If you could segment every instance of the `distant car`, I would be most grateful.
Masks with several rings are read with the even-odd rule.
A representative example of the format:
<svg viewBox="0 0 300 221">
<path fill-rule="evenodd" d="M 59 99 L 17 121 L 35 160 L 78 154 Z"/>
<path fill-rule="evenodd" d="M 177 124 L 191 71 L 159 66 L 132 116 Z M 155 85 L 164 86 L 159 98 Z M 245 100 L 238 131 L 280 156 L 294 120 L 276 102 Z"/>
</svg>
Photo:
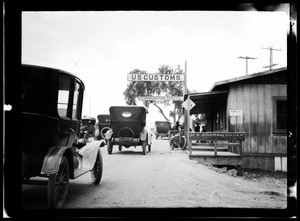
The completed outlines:
<svg viewBox="0 0 300 221">
<path fill-rule="evenodd" d="M 96 119 L 92 117 L 84 117 L 81 119 L 80 132 L 80 142 L 85 143 L 89 140 L 90 137 L 94 137 L 95 135 L 95 127 Z"/>
<path fill-rule="evenodd" d="M 119 151 L 122 151 L 122 146 L 128 148 L 131 146 L 135 146 L 142 145 L 142 152 L 144 156 L 146 153 L 146 148 L 148 145 L 148 151 L 151 152 L 151 136 L 145 128 L 146 124 L 146 108 L 139 106 L 113 106 L 109 108 L 110 116 L 110 123 L 111 129 L 106 132 L 105 137 L 107 145 L 108 154 L 112 153 L 114 144 L 119 146 Z"/>
<path fill-rule="evenodd" d="M 98 121 L 97 126 L 98 134 L 97 139 L 100 140 L 101 138 L 105 139 L 105 134 L 110 128 L 110 115 L 108 114 L 101 114 L 97 116 Z"/>
<path fill-rule="evenodd" d="M 84 83 L 78 78 L 70 73 L 56 69 L 30 65 L 22 65 L 22 86 L 21 109 L 21 135 L 22 171 L 22 184 L 40 184 L 40 180 L 30 179 L 34 177 L 47 177 L 47 197 L 49 208 L 62 208 L 66 199 L 68 191 L 69 179 L 74 179 L 90 171 L 93 184 L 99 184 L 102 176 L 103 165 L 100 147 L 105 145 L 105 141 L 94 141 L 82 145 L 79 143 L 80 127 L 84 87 Z M 83 146 L 79 150 L 78 146 Z"/>
<path fill-rule="evenodd" d="M 158 139 L 158 137 L 168 137 L 169 139 L 169 132 L 171 129 L 171 123 L 168 121 L 155 121 L 156 132 L 155 136 L 156 134 L 156 139 Z"/>
</svg>

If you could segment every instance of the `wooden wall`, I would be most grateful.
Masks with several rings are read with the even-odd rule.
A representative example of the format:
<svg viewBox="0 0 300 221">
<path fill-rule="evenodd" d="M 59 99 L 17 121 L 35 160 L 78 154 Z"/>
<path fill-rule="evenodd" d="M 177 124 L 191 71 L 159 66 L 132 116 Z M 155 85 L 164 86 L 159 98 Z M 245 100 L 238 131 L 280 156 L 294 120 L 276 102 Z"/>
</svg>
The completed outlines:
<svg viewBox="0 0 300 221">
<path fill-rule="evenodd" d="M 286 84 L 235 84 L 237 83 L 229 85 L 227 109 L 227 128 L 229 132 L 235 131 L 245 132 L 245 138 L 243 152 L 247 154 L 255 153 L 281 155 L 287 153 L 287 138 L 285 134 L 273 134 L 273 105 L 272 96 L 287 96 L 287 88 Z M 229 118 L 229 109 L 236 109 L 243 110 L 243 117 Z"/>
</svg>

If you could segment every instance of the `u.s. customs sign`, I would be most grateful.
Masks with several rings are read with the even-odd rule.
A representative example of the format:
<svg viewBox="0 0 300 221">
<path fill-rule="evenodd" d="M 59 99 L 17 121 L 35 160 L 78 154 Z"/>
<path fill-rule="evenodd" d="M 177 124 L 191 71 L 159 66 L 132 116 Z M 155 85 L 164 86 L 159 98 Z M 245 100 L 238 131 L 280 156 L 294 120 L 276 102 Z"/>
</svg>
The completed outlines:
<svg viewBox="0 0 300 221">
<path fill-rule="evenodd" d="M 127 76 L 127 80 L 130 81 L 184 81 L 184 75 L 182 74 L 130 74 L 130 72 Z"/>
</svg>

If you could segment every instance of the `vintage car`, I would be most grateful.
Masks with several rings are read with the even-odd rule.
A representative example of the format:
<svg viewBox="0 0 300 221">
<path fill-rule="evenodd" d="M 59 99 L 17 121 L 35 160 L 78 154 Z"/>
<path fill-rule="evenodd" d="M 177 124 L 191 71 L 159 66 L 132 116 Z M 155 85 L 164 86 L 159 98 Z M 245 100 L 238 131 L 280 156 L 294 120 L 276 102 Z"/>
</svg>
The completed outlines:
<svg viewBox="0 0 300 221">
<path fill-rule="evenodd" d="M 111 129 L 105 133 L 105 137 L 107 145 L 108 154 L 112 154 L 113 146 L 115 144 L 119 146 L 119 151 L 122 151 L 122 146 L 128 148 L 131 146 L 135 146 L 142 145 L 142 152 L 144 156 L 146 153 L 146 148 L 148 145 L 148 151 L 151 152 L 151 136 L 145 128 L 146 124 L 146 108 L 141 106 L 113 106 L 109 108 L 110 116 L 110 123 Z"/>
<path fill-rule="evenodd" d="M 101 114 L 97 116 L 98 121 L 97 126 L 98 134 L 97 139 L 100 140 L 101 138 L 105 139 L 105 134 L 110 128 L 110 115 L 108 114 Z"/>
<path fill-rule="evenodd" d="M 80 142 L 84 143 L 88 142 L 90 137 L 94 137 L 95 135 L 95 129 L 96 119 L 92 117 L 84 117 L 81 119 L 80 132 Z"/>
<path fill-rule="evenodd" d="M 22 77 L 21 118 L 22 122 L 21 126 L 22 178 L 22 184 L 38 184 L 42 183 L 47 185 L 47 200 L 50 208 L 62 208 L 66 199 L 68 191 L 69 179 L 74 179 L 87 172 L 91 173 L 92 182 L 97 185 L 101 181 L 103 166 L 102 158 L 100 147 L 105 145 L 105 141 L 94 141 L 86 143 L 80 150 L 77 146 L 82 146 L 79 142 L 81 116 L 83 99 L 84 83 L 78 78 L 70 73 L 61 70 L 50 68 L 23 64 L 21 73 Z"/>
<path fill-rule="evenodd" d="M 155 132 L 156 138 L 157 139 L 159 137 L 168 137 L 169 139 L 169 132 L 171 129 L 171 123 L 168 121 L 155 121 L 156 133 Z"/>
<path fill-rule="evenodd" d="M 96 119 L 93 117 L 83 117 L 81 121 L 81 129 L 85 129 L 91 138 L 92 137 L 93 137 L 95 133 L 95 129 Z M 82 130 L 81 131 L 82 133 Z"/>
</svg>

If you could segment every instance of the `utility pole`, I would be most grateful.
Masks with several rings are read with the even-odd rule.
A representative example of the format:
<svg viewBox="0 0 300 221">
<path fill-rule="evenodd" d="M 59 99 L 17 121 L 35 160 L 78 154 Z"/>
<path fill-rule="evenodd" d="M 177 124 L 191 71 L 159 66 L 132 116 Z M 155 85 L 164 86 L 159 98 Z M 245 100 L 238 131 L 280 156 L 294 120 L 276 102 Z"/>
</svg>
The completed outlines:
<svg viewBox="0 0 300 221">
<path fill-rule="evenodd" d="M 257 59 L 255 58 L 254 58 L 246 56 L 244 57 L 241 56 L 237 58 L 245 59 L 246 61 L 246 75 L 248 75 L 248 59 Z"/>
<path fill-rule="evenodd" d="M 271 47 L 264 48 L 263 46 L 263 49 L 266 49 L 270 51 L 270 65 L 269 66 L 265 66 L 262 68 L 269 68 L 269 70 L 272 70 L 272 67 L 276 65 L 279 65 L 277 64 L 273 64 L 273 51 L 281 51 L 281 49 L 274 49 L 271 45 Z"/>
</svg>

